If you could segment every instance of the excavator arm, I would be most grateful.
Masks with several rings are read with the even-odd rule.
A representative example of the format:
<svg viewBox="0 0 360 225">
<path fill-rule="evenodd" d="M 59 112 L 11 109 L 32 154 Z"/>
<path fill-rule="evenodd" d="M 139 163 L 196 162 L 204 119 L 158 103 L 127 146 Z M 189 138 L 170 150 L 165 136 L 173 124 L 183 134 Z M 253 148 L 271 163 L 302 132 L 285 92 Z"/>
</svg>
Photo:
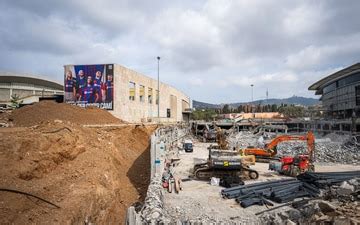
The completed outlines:
<svg viewBox="0 0 360 225">
<path fill-rule="evenodd" d="M 264 157 L 274 157 L 277 153 L 277 152 L 276 148 L 279 143 L 289 141 L 294 141 L 299 140 L 308 142 L 307 143 L 309 156 L 312 157 L 313 155 L 314 150 L 315 146 L 315 139 L 313 134 L 310 130 L 306 135 L 302 136 L 289 135 L 285 135 L 279 136 L 275 138 L 269 143 L 265 145 L 264 149 L 258 148 L 247 148 L 243 150 L 245 155 L 252 155 Z"/>
</svg>

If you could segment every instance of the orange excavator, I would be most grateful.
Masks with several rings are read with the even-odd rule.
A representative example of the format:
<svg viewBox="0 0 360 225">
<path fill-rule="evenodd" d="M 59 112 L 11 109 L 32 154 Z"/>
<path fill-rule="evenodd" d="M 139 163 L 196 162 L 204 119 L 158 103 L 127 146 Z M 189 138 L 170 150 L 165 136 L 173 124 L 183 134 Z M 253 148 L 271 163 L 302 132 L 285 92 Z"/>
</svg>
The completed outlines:
<svg viewBox="0 0 360 225">
<path fill-rule="evenodd" d="M 257 161 L 269 161 L 270 159 L 274 159 L 277 153 L 277 145 L 282 142 L 298 140 L 307 142 L 308 151 L 312 155 L 314 151 L 315 145 L 315 141 L 314 134 L 310 131 L 305 135 L 282 135 L 277 137 L 273 139 L 270 143 L 266 144 L 264 148 L 252 148 L 248 147 L 248 148 L 242 150 L 244 155 L 254 155 Z"/>
</svg>

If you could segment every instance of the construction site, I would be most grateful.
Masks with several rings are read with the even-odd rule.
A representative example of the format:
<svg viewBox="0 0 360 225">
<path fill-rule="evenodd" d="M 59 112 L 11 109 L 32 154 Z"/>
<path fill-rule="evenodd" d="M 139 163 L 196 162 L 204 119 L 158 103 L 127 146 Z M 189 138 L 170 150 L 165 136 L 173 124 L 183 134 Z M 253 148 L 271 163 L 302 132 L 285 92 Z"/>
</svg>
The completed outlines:
<svg viewBox="0 0 360 225">
<path fill-rule="evenodd" d="M 255 0 L 221 1 L 215 0 L 193 1 L 79 1 L 18 1 L 0 0 L 0 46 L 2 58 L 0 64 L 0 225 L 38 224 L 43 225 L 100 225 L 104 224 L 151 225 L 355 225 L 360 224 L 360 13 L 360 1 L 267 1 Z"/>
<path fill-rule="evenodd" d="M 45 98 L 36 103 L 13 108 L 2 108 L 0 120 L 0 159 L 1 163 L 0 216 L 2 224 L 214 224 L 360 224 L 360 135 L 356 132 L 321 132 L 301 126 L 288 122 L 280 123 L 278 118 L 241 117 L 227 120 L 201 121 L 130 123 L 114 116 L 107 110 L 90 106 L 85 108 Z"/>
</svg>

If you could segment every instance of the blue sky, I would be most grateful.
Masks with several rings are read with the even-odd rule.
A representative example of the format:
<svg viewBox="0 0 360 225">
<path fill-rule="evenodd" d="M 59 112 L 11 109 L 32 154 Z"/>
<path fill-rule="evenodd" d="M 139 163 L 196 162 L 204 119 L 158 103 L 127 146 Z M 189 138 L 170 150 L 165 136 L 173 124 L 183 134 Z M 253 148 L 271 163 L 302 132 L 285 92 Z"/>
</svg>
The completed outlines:
<svg viewBox="0 0 360 225">
<path fill-rule="evenodd" d="M 77 0 L 42 0 L 2 0 L 0 6 L 3 10 L 0 16 L 0 49 L 1 53 L 0 70 L 6 71 L 38 74 L 61 82 L 63 75 L 63 64 L 74 64 L 118 63 L 154 78 L 157 73 L 157 55 L 161 56 L 160 72 L 161 80 L 174 86 L 188 94 L 192 99 L 213 103 L 250 101 L 251 97 L 250 85 L 254 83 L 254 99 L 265 98 L 267 88 L 269 92 L 269 98 L 283 98 L 295 95 L 310 97 L 315 97 L 313 93 L 307 90 L 308 86 L 319 79 L 335 71 L 360 61 L 360 1 L 353 0 L 345 1 L 327 0 L 309 1 L 267 0 L 245 0 L 157 1 L 135 0 L 131 1 Z"/>
</svg>

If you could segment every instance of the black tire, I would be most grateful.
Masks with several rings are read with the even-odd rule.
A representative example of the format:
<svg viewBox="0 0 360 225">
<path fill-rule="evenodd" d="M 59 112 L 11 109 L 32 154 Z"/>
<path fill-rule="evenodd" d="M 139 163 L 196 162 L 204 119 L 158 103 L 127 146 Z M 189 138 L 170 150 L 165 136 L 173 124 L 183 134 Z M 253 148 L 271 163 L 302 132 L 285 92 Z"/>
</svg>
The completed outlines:
<svg viewBox="0 0 360 225">
<path fill-rule="evenodd" d="M 301 173 L 299 167 L 295 166 L 291 166 L 290 171 L 290 176 L 295 177 L 299 175 Z"/>
<path fill-rule="evenodd" d="M 258 179 L 259 175 L 257 171 L 249 171 L 249 178 L 252 179 Z"/>
<path fill-rule="evenodd" d="M 311 172 L 315 172 L 315 166 L 313 165 L 309 165 L 308 171 Z"/>
</svg>

